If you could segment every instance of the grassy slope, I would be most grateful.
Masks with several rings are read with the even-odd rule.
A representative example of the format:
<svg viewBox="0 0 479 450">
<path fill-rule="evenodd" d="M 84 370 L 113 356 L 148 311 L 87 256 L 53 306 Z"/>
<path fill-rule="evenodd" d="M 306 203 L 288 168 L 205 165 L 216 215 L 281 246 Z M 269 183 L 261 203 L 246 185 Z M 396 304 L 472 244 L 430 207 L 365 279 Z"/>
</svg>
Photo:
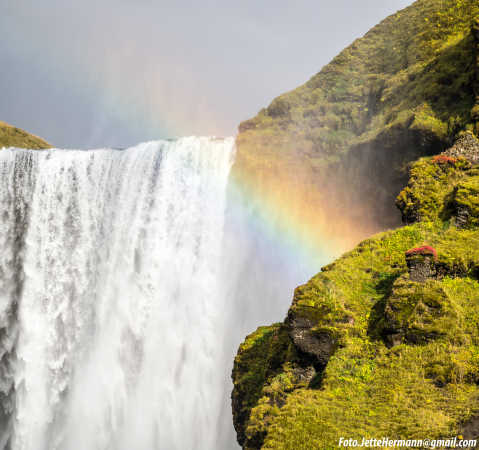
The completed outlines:
<svg viewBox="0 0 479 450">
<path fill-rule="evenodd" d="M 305 84 L 275 99 L 255 117 L 240 124 L 237 145 L 238 149 L 233 174 L 261 192 L 275 191 L 281 197 L 281 189 L 301 200 L 305 186 L 311 197 L 308 201 L 319 213 L 335 221 L 350 220 L 352 229 L 365 221 L 360 218 L 369 217 L 376 223 L 375 230 L 396 225 L 392 200 L 406 180 L 405 165 L 421 156 L 434 154 L 448 146 L 458 131 L 475 128 L 476 108 L 478 61 L 478 44 L 471 27 L 479 13 L 479 5 L 476 0 L 419 0 L 411 6 L 389 17 L 347 48 Z M 336 198 L 336 205 L 325 205 L 324 192 L 331 198 Z"/>
<path fill-rule="evenodd" d="M 40 138 L 30 134 L 18 128 L 12 126 L 0 121 L 0 148 L 5 147 L 14 147 L 34 149 L 40 149 L 52 147 L 48 143 Z"/>
<path fill-rule="evenodd" d="M 424 157 L 412 166 L 410 183 L 397 200 L 399 206 L 421 211 L 419 222 L 372 237 L 323 270 L 306 284 L 296 289 L 289 315 L 310 319 L 312 333 L 332 335 L 337 346 L 325 368 L 319 368 L 315 376 L 306 383 L 297 373 L 305 373 L 305 367 L 313 363 L 298 352 L 288 335 L 288 322 L 261 328 L 246 339 L 235 358 L 233 404 L 236 408 L 235 425 L 246 448 L 291 449 L 336 448 L 340 435 L 347 438 L 376 437 L 404 438 L 445 437 L 460 434 L 468 420 L 479 413 L 479 238 L 477 196 L 479 169 L 462 160 L 445 163 Z M 435 247 L 438 253 L 437 268 L 441 275 L 422 283 L 410 281 L 405 259 L 405 250 L 425 244 Z M 456 207 L 467 205 L 470 216 L 465 228 L 455 227 Z M 400 335 L 398 345 L 390 346 L 391 335 Z"/>
<path fill-rule="evenodd" d="M 473 0 L 419 0 L 409 7 L 386 19 L 346 49 L 304 85 L 275 99 L 268 108 L 262 110 L 256 117 L 241 124 L 238 143 L 245 153 L 256 153 L 257 158 L 272 151 L 290 153 L 293 159 L 302 154 L 309 155 L 316 164 L 321 165 L 360 142 L 371 140 L 391 127 L 396 126 L 427 130 L 445 140 L 460 129 L 472 124 L 471 113 L 475 100 L 472 92 L 475 69 L 475 57 L 471 28 L 474 18 L 479 17 L 479 4 Z"/>
</svg>

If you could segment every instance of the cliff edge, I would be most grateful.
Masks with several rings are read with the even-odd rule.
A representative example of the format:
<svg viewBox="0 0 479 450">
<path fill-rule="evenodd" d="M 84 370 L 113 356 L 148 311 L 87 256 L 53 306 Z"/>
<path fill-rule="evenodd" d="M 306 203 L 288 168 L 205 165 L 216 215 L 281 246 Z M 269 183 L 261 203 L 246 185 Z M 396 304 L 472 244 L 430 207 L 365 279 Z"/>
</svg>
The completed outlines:
<svg viewBox="0 0 479 450">
<path fill-rule="evenodd" d="M 246 338 L 238 350 L 232 375 L 234 386 L 232 396 L 233 416 L 239 444 L 246 449 L 338 448 L 339 437 L 358 439 L 388 437 L 398 439 L 442 438 L 461 435 L 465 438 L 478 438 L 479 396 L 479 177 L 479 142 L 472 133 L 461 134 L 454 147 L 437 155 L 421 158 L 410 167 L 408 183 L 396 200 L 406 226 L 379 234 L 364 241 L 295 290 L 293 301 L 284 322 L 260 328 Z"/>
</svg>

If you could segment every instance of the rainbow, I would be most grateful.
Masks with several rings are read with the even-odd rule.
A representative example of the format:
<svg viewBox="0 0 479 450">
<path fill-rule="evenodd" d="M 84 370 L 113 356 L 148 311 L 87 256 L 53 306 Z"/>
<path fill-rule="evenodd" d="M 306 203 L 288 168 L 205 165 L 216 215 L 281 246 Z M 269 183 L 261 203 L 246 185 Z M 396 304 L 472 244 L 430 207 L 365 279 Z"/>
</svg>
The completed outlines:
<svg viewBox="0 0 479 450">
<path fill-rule="evenodd" d="M 292 259 L 303 266 L 301 272 L 311 276 L 326 264 L 352 248 L 360 241 L 377 230 L 374 224 L 369 224 L 365 221 L 359 225 L 349 217 L 339 217 L 335 208 L 336 197 L 333 193 L 318 192 L 307 179 L 302 180 L 281 174 L 274 170 L 263 170 L 260 177 L 249 169 L 244 169 L 236 162 L 230 177 L 230 190 L 234 199 L 233 203 L 248 211 L 247 215 L 252 232 L 271 242 L 271 246 L 277 249 L 278 255 Z"/>
</svg>

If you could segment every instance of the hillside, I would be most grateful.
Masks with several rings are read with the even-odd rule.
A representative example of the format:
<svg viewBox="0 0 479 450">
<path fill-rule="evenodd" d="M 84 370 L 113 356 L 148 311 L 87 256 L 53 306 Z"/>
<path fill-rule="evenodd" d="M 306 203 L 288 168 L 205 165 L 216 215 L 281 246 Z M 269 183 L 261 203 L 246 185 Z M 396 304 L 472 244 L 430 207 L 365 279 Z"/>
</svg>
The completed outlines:
<svg viewBox="0 0 479 450">
<path fill-rule="evenodd" d="M 479 4 L 474 0 L 418 0 L 411 6 L 389 17 L 347 48 L 304 85 L 275 99 L 255 117 L 240 124 L 237 142 L 238 149 L 233 175 L 252 190 L 278 198 L 286 196 L 285 213 L 305 223 L 312 230 L 320 228 L 326 223 L 334 222 L 340 236 L 351 234 L 364 237 L 379 230 L 399 224 L 399 217 L 393 208 L 393 200 L 407 179 L 406 164 L 422 156 L 431 155 L 448 147 L 461 130 L 477 131 L 479 115 L 479 26 L 475 20 L 479 15 Z M 314 219 L 303 220 L 306 209 L 315 210 Z"/>
<path fill-rule="evenodd" d="M 479 3 L 471 0 L 421 0 L 391 16 L 353 43 L 304 85 L 275 99 L 255 117 L 240 124 L 233 176 L 259 197 L 282 206 L 281 214 L 302 225 L 306 235 L 318 239 L 343 241 L 345 247 L 383 229 L 396 228 L 367 238 L 296 290 L 285 321 L 261 328 L 249 335 L 240 347 L 234 363 L 232 405 L 238 441 L 245 449 L 337 449 L 340 437 L 359 439 L 388 436 L 396 439 L 445 438 L 449 436 L 479 437 L 479 406 L 479 270 L 479 116 Z M 259 201 L 252 206 L 257 217 L 271 213 Z"/>
<path fill-rule="evenodd" d="M 310 449 L 337 448 L 340 437 L 357 439 L 389 437 L 395 439 L 443 438 L 462 435 L 465 439 L 478 438 L 479 392 L 479 218 L 479 141 L 467 132 L 444 154 L 420 159 L 411 166 L 408 185 L 395 200 L 408 226 L 382 233 L 362 242 L 354 249 L 323 269 L 306 284 L 296 289 L 291 307 L 284 322 L 260 328 L 249 336 L 238 350 L 233 369 L 233 415 L 239 443 L 246 449 Z"/>
<path fill-rule="evenodd" d="M 40 149 L 47 148 L 51 147 L 46 141 L 23 130 L 12 126 L 4 122 L 0 122 L 0 148 L 5 147 L 14 147 L 34 149 Z"/>
</svg>

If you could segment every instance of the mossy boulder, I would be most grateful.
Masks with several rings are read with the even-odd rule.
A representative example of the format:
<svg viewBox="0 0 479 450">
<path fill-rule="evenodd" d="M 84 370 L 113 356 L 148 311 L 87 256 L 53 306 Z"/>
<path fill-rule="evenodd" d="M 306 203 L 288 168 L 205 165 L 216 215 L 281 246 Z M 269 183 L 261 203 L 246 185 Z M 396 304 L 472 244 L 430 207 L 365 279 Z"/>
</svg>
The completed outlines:
<svg viewBox="0 0 479 450">
<path fill-rule="evenodd" d="M 410 177 L 407 187 L 402 190 L 396 199 L 396 205 L 402 213 L 403 224 L 411 224 L 419 221 L 448 220 L 455 214 L 454 199 L 456 192 L 456 187 L 464 180 L 469 179 L 478 172 L 478 168 L 474 166 L 465 158 L 454 159 L 441 154 L 435 157 L 422 158 L 411 165 L 409 173 Z"/>
<path fill-rule="evenodd" d="M 407 267 L 409 272 L 409 277 L 412 281 L 419 282 L 423 282 L 430 278 L 434 277 L 436 274 L 437 251 L 432 247 L 428 246 L 422 246 L 408 250 L 405 254 Z"/>
<path fill-rule="evenodd" d="M 457 339 L 457 314 L 440 282 L 431 279 L 425 283 L 420 283 L 413 281 L 407 276 L 402 276 L 395 281 L 392 291 L 386 302 L 384 313 L 384 320 L 382 333 L 385 337 L 388 345 L 398 345 L 404 342 L 412 344 L 425 344 L 432 340 L 447 336 L 451 339 Z"/>
</svg>

